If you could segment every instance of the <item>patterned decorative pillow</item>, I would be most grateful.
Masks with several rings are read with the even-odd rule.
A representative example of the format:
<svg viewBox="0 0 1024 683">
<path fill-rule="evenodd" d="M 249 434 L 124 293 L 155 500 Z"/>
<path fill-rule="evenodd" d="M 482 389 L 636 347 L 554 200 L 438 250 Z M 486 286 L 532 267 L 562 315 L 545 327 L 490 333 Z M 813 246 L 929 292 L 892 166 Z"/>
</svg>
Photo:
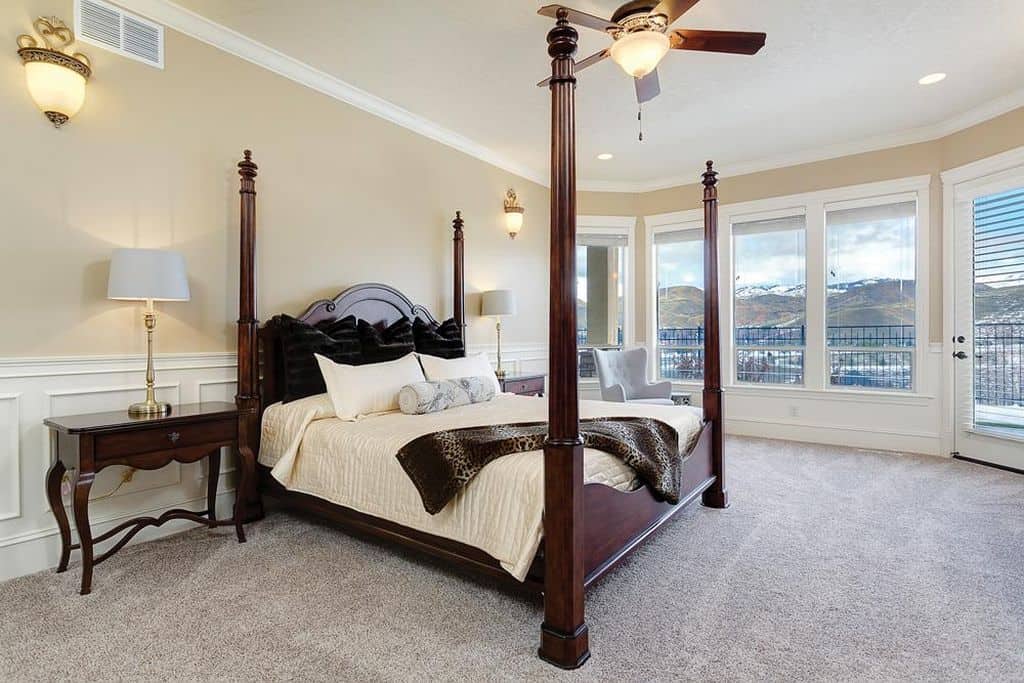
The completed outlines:
<svg viewBox="0 0 1024 683">
<path fill-rule="evenodd" d="M 462 377 L 464 378 L 418 382 L 406 385 L 399 391 L 398 400 L 401 411 L 406 414 L 422 414 L 439 412 L 454 407 L 489 401 L 495 397 L 494 383 L 490 377 Z"/>
<path fill-rule="evenodd" d="M 283 381 L 283 403 L 326 392 L 326 387 L 314 354 L 320 354 L 338 363 L 349 364 L 358 364 L 362 363 L 360 341 L 357 333 L 356 320 L 352 315 L 339 320 L 310 325 L 287 315 L 280 315 L 273 318 L 279 329 L 283 355 L 284 374 Z"/>
<path fill-rule="evenodd" d="M 408 318 L 403 317 L 381 330 L 363 320 L 358 321 L 358 333 L 361 346 L 362 358 L 364 363 L 376 363 L 396 360 L 416 350 L 413 333 L 412 324 Z"/>
<path fill-rule="evenodd" d="M 465 356 L 465 350 L 460 327 L 453 317 L 439 324 L 431 324 L 417 317 L 413 322 L 413 331 L 416 350 L 420 353 L 449 359 Z"/>
</svg>

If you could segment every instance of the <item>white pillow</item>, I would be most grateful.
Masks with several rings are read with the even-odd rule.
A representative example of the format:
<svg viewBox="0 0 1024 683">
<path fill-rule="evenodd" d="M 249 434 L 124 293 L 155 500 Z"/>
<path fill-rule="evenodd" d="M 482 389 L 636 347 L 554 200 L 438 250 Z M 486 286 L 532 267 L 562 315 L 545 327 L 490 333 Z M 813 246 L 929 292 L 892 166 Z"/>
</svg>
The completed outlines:
<svg viewBox="0 0 1024 683">
<path fill-rule="evenodd" d="M 420 354 L 419 359 L 427 380 L 431 381 L 451 379 L 457 379 L 465 377 L 485 376 L 490 378 L 493 382 L 495 393 L 499 394 L 502 390 L 488 359 L 485 353 L 481 353 L 459 358 L 445 359 L 434 356 Z"/>
<path fill-rule="evenodd" d="M 318 363 L 337 417 L 342 420 L 353 421 L 365 415 L 399 410 L 398 396 L 401 389 L 407 384 L 424 381 L 424 375 L 414 353 L 410 353 L 398 360 L 357 366 L 340 364 L 318 354 L 314 354 Z"/>
</svg>

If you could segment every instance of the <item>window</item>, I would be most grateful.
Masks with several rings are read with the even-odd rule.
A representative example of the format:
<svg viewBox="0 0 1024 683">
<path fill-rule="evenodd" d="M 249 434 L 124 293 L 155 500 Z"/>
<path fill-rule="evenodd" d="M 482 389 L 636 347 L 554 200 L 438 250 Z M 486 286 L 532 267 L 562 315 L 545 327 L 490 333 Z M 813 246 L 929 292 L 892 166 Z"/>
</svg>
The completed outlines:
<svg viewBox="0 0 1024 683">
<path fill-rule="evenodd" d="M 919 176 L 719 206 L 719 283 L 723 382 L 750 395 L 777 388 L 823 394 L 856 391 L 918 392 L 927 396 L 939 378 L 922 370 L 930 346 L 921 343 L 929 330 L 928 232 L 918 227 L 929 224 L 930 176 Z M 646 337 L 658 377 L 676 382 L 702 382 L 705 323 L 703 316 L 703 210 L 696 209 L 643 217 L 649 236 L 645 271 L 648 275 Z M 996 259 L 1006 256 L 999 247 L 990 249 Z"/>
<path fill-rule="evenodd" d="M 736 381 L 745 383 L 802 385 L 804 381 L 804 352 L 806 344 L 806 260 L 805 256 L 806 224 L 804 215 L 733 223 L 735 285 L 734 290 L 734 334 L 736 353 Z"/>
<path fill-rule="evenodd" d="M 660 378 L 681 381 L 701 381 L 703 376 L 704 312 L 704 249 L 703 234 L 699 228 L 654 233 L 654 261 L 656 280 L 656 341 L 655 358 L 657 373 Z"/>
<path fill-rule="evenodd" d="M 912 389 L 914 349 L 916 344 L 915 317 L 916 200 L 881 205 L 841 208 L 837 205 L 826 206 L 827 281 L 826 300 L 826 342 L 828 349 L 829 385 L 836 386 L 905 390 Z"/>
<path fill-rule="evenodd" d="M 596 368 L 591 348 L 607 349 L 621 348 L 625 341 L 626 319 L 626 268 L 628 249 L 628 236 L 620 234 L 581 232 L 577 238 L 576 258 L 577 272 L 577 336 L 579 376 L 585 378 L 596 377 Z"/>
</svg>

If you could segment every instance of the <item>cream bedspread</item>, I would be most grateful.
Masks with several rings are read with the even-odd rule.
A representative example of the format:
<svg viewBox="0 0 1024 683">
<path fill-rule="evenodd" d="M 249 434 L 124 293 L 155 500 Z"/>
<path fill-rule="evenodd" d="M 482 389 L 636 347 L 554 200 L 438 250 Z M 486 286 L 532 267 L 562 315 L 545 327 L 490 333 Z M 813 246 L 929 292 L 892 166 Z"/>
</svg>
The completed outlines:
<svg viewBox="0 0 1024 683">
<path fill-rule="evenodd" d="M 395 457 L 399 449 L 414 438 L 444 429 L 547 420 L 547 399 L 500 393 L 494 400 L 425 415 L 386 413 L 347 423 L 336 418 L 326 393 L 286 404 L 272 404 L 264 413 L 259 461 L 272 469 L 272 475 L 288 489 L 313 495 L 358 511 L 478 548 L 495 557 L 510 574 L 523 581 L 542 538 L 543 488 L 543 460 L 541 450 L 505 456 L 487 465 L 438 515 L 427 514 L 415 488 Z M 701 412 L 696 408 L 580 401 L 580 417 L 653 417 L 676 428 L 682 449 L 700 432 Z M 585 483 L 599 483 L 628 491 L 637 485 L 634 471 L 612 455 L 592 449 L 584 449 Z"/>
</svg>

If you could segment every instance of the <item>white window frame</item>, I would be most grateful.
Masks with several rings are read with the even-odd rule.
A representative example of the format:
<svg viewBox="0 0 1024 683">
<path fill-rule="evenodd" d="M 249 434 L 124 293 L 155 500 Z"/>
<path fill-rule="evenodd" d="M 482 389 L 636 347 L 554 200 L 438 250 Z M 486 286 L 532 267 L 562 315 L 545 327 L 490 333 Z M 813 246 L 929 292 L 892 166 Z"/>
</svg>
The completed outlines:
<svg viewBox="0 0 1024 683">
<path fill-rule="evenodd" d="M 632 216 L 615 216 L 582 215 L 577 216 L 576 235 L 601 235 L 615 237 L 625 237 L 626 243 L 623 264 L 624 279 L 623 284 L 623 349 L 635 344 L 635 284 L 634 279 L 637 218 Z M 597 378 L 578 378 L 580 386 L 598 386 Z"/>
<path fill-rule="evenodd" d="M 720 328 L 723 386 L 740 393 L 793 392 L 797 394 L 858 395 L 928 398 L 934 397 L 923 391 L 925 385 L 922 373 L 929 352 L 930 252 L 930 174 L 723 205 L 719 206 L 719 252 Z M 828 382 L 828 373 L 825 323 L 825 295 L 827 284 L 827 249 L 825 226 L 825 208 L 879 205 L 916 198 L 917 210 L 915 225 L 915 341 L 911 391 L 831 386 Z M 801 214 L 806 215 L 807 340 L 804 350 L 804 386 L 736 383 L 735 348 L 733 332 L 734 308 L 734 252 L 732 224 Z M 644 217 L 649 247 L 647 255 L 647 287 L 649 352 L 654 354 L 657 322 L 652 304 L 655 292 L 653 237 L 656 231 L 665 231 L 689 225 L 703 226 L 703 209 L 694 209 Z M 699 383 L 678 383 L 681 387 L 694 388 Z"/>
<path fill-rule="evenodd" d="M 697 233 L 702 242 L 704 238 L 704 227 L 702 217 L 685 220 L 678 214 L 663 214 L 663 221 L 658 221 L 658 217 L 645 218 L 645 231 L 648 248 L 645 252 L 645 271 L 648 275 L 645 290 L 646 312 L 647 310 L 646 332 L 649 366 L 648 371 L 650 381 L 661 381 L 658 371 L 658 330 L 657 307 L 658 286 L 655 236 L 660 233 L 692 231 Z M 693 388 L 703 386 L 700 382 L 673 382 L 678 385 Z"/>
</svg>

